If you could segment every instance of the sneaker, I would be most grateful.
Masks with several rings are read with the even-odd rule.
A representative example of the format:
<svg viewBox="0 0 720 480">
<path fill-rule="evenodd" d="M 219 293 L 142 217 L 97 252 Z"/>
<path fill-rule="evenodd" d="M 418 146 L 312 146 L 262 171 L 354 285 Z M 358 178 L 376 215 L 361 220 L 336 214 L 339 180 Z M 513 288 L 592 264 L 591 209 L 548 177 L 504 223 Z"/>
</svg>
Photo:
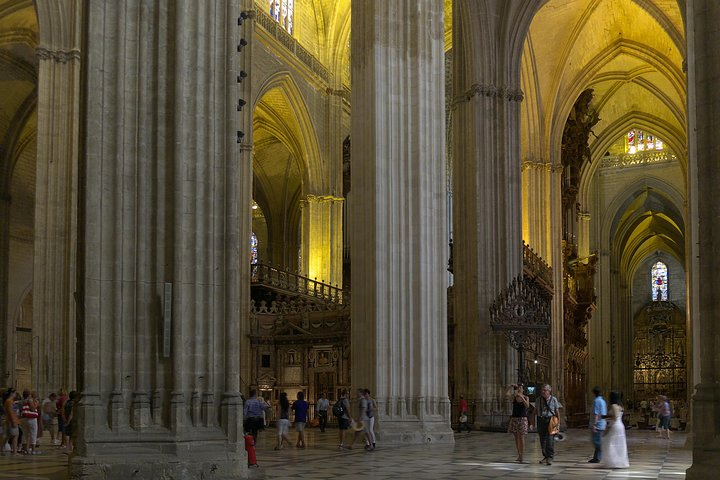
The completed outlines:
<svg viewBox="0 0 720 480">
<path fill-rule="evenodd" d="M 547 466 L 548 465 L 552 465 L 552 459 L 548 458 L 546 461 Z"/>
<path fill-rule="evenodd" d="M 547 457 L 543 457 L 543 459 L 541 459 L 538 463 L 542 464 L 547 462 L 548 458 L 547 460 Z"/>
<path fill-rule="evenodd" d="M 590 460 L 589 459 L 588 463 L 599 463 L 599 460 L 594 458 Z"/>
</svg>

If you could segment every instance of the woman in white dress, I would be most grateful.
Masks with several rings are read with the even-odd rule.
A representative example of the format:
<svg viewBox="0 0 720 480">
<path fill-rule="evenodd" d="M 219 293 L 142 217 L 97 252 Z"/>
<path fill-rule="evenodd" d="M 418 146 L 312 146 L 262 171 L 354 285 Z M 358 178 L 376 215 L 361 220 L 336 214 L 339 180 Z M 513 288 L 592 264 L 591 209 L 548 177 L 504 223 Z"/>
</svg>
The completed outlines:
<svg viewBox="0 0 720 480">
<path fill-rule="evenodd" d="M 601 468 L 628 468 L 629 464 L 626 438 L 625 427 L 622 421 L 623 413 L 623 409 L 620 405 L 620 394 L 614 390 L 610 395 L 610 406 L 607 418 L 608 426 L 602 440 L 602 461 L 597 465 Z"/>
</svg>

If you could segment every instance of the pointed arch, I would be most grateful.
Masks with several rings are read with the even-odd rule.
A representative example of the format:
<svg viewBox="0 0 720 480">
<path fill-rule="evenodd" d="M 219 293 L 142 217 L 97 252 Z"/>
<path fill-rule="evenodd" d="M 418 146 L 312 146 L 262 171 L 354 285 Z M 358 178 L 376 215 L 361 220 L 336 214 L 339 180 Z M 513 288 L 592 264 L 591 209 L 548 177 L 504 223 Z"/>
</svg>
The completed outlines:
<svg viewBox="0 0 720 480">
<path fill-rule="evenodd" d="M 322 174 L 323 170 L 318 137 L 305 100 L 297 84 L 289 72 L 279 72 L 269 77 L 260 87 L 253 103 L 254 112 L 272 90 L 277 92 L 276 99 L 285 104 L 278 105 L 280 110 L 273 109 L 276 122 L 274 126 L 277 137 L 296 158 L 302 160 L 302 175 L 305 194 L 321 194 L 327 190 L 327 177 Z M 286 112 L 288 116 L 278 116 L 278 112 Z"/>
</svg>

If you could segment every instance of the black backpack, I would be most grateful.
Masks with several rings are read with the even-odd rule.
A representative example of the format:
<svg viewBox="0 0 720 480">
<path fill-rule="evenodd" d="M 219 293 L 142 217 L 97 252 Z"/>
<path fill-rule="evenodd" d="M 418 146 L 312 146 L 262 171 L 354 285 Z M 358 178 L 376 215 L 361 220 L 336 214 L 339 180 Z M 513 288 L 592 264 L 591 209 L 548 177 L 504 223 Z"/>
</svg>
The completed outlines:
<svg viewBox="0 0 720 480">
<path fill-rule="evenodd" d="M 344 416 L 345 414 L 344 400 L 342 399 L 341 399 L 336 402 L 335 403 L 332 408 L 332 412 L 334 416 L 339 418 Z"/>
</svg>

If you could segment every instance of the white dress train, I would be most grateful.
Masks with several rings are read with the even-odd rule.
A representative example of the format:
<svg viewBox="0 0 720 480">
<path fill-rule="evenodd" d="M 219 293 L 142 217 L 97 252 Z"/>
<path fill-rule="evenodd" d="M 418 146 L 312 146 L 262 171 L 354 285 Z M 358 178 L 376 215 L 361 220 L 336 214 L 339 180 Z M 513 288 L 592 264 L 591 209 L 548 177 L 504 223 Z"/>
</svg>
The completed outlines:
<svg viewBox="0 0 720 480">
<path fill-rule="evenodd" d="M 620 407 L 613 406 L 615 412 L 615 418 L 607 433 L 602 438 L 602 459 L 599 466 L 602 468 L 629 468 L 625 427 L 622 421 L 623 412 Z"/>
</svg>

